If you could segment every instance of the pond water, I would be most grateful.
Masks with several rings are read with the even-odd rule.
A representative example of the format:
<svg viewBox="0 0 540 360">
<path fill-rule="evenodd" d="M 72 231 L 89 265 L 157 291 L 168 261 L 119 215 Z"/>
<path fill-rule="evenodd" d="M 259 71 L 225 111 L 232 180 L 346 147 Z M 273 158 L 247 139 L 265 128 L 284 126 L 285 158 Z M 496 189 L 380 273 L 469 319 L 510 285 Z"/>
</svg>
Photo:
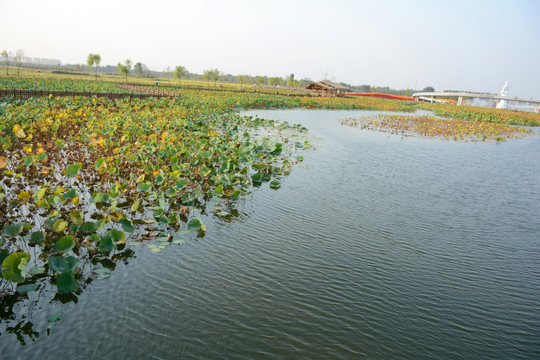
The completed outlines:
<svg viewBox="0 0 540 360">
<path fill-rule="evenodd" d="M 303 124 L 310 129 L 316 150 L 305 152 L 304 167 L 295 167 L 277 192 L 265 184 L 241 208 L 240 220 L 231 222 L 203 216 L 207 228 L 206 237 L 156 253 L 139 246 L 127 265 L 120 263 L 109 279 L 94 282 L 79 298 L 77 304 L 33 309 L 32 319 L 37 336 L 23 347 L 12 333 L 0 333 L 0 359 L 196 359 L 207 358 L 428 359 L 438 358 L 457 359 L 540 359 L 540 137 L 501 143 L 461 143 L 430 139 L 407 138 L 342 126 L 336 119 L 369 114 L 357 111 L 284 110 L 280 111 L 250 111 L 245 114 Z M 47 324 L 45 317 L 61 312 L 61 322 Z"/>
</svg>

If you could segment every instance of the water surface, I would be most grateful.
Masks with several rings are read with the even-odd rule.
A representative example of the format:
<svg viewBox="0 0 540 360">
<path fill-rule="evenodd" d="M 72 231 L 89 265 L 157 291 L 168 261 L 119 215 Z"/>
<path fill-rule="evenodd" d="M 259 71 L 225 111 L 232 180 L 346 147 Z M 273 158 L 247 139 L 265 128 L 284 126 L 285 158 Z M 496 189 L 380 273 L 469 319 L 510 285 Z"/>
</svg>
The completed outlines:
<svg viewBox="0 0 540 360">
<path fill-rule="evenodd" d="M 277 192 L 265 184 L 241 208 L 243 215 L 234 222 L 202 217 L 208 227 L 206 237 L 154 254 L 146 248 L 136 248 L 136 257 L 126 265 L 119 265 L 110 279 L 96 282 L 78 298 L 78 303 L 34 310 L 33 320 L 41 336 L 22 347 L 11 333 L 0 333 L 0 354 L 3 359 L 173 359 L 206 358 L 429 359 L 437 358 L 458 359 L 540 359 L 540 139 L 536 137 L 502 143 L 460 143 L 431 139 L 407 138 L 341 126 L 336 119 L 364 115 L 368 112 L 286 110 L 282 111 L 249 111 L 249 115 L 301 123 L 310 129 L 317 150 L 305 153 L 305 167 L 295 167 Z M 64 320 L 51 325 L 43 321 L 47 315 L 61 311 Z"/>
</svg>

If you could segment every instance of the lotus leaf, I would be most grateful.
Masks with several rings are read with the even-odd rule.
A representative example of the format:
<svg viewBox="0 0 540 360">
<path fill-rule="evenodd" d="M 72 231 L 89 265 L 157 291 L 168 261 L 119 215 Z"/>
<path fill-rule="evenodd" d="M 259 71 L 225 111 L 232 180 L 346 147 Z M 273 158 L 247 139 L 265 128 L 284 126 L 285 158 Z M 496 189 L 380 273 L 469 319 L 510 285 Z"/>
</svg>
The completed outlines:
<svg viewBox="0 0 540 360">
<path fill-rule="evenodd" d="M 71 177 L 73 177 L 77 175 L 82 167 L 82 163 L 76 163 L 74 164 L 68 165 L 66 169 L 66 174 Z"/>
<path fill-rule="evenodd" d="M 57 287 L 59 292 L 64 293 L 69 293 L 76 290 L 78 287 L 78 283 L 76 279 L 75 278 L 73 273 L 69 271 L 65 271 L 60 274 L 57 279 Z"/>
<path fill-rule="evenodd" d="M 31 256 L 27 253 L 23 252 L 17 252 L 9 254 L 3 261 L 1 267 L 2 271 L 2 277 L 7 280 L 16 283 L 21 283 L 25 281 L 26 272 L 26 268 Z"/>
</svg>

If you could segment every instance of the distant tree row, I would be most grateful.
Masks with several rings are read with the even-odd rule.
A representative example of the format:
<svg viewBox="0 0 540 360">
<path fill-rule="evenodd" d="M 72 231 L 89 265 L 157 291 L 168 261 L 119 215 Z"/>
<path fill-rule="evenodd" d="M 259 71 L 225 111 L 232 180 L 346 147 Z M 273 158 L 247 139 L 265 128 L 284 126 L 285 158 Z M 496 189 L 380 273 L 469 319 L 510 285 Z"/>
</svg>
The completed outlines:
<svg viewBox="0 0 540 360">
<path fill-rule="evenodd" d="M 394 89 L 387 87 L 383 87 L 367 85 L 352 85 L 342 82 L 341 85 L 348 87 L 358 92 L 365 93 L 371 93 L 369 92 L 378 93 L 389 94 L 405 96 L 411 96 L 415 91 L 422 92 L 432 92 L 436 90 L 431 86 L 426 87 L 421 90 L 403 89 L 397 90 L 399 89 Z"/>
<path fill-rule="evenodd" d="M 136 77 L 165 77 L 170 79 L 174 76 L 178 81 L 181 86 L 181 79 L 204 80 L 209 84 L 212 80 L 216 87 L 218 81 L 230 83 L 239 83 L 242 89 L 245 85 L 272 86 L 283 86 L 301 88 L 309 84 L 309 80 L 296 80 L 291 77 L 279 77 L 253 76 L 245 74 L 235 75 L 222 73 L 217 69 L 212 69 L 206 70 L 201 74 L 191 73 L 183 66 L 176 66 L 172 72 L 170 67 L 165 72 L 154 71 L 150 70 L 146 65 L 140 62 L 133 64 L 131 60 L 127 60 L 123 63 L 119 63 L 115 66 L 109 65 L 100 66 L 102 59 L 100 54 L 89 53 L 86 60 L 86 64 L 68 64 L 62 65 L 24 64 L 24 67 L 38 69 L 62 69 L 81 73 L 93 71 L 97 80 L 98 73 L 112 74 L 116 73 L 124 77 L 127 81 L 132 69 Z M 18 50 L 15 55 L 11 52 L 3 50 L 0 55 L 6 67 L 6 75 L 9 75 L 10 65 L 14 63 L 17 65 L 17 76 L 23 64 L 22 59 L 24 55 L 24 50 Z"/>
<path fill-rule="evenodd" d="M 271 86 L 279 87 L 284 86 L 292 88 L 303 88 L 311 82 L 307 79 L 297 80 L 292 76 L 286 77 L 281 77 L 253 76 L 245 74 L 235 75 L 222 73 L 217 69 L 204 70 L 203 74 L 190 73 L 184 66 L 176 66 L 172 71 L 170 67 L 164 72 L 150 70 L 146 65 L 140 62 L 133 64 L 129 59 L 122 63 L 118 63 L 116 67 L 111 65 L 100 66 L 101 60 L 101 56 L 98 54 L 89 53 L 86 64 L 89 72 L 94 66 L 94 74 L 96 78 L 98 73 L 112 74 L 117 73 L 125 77 L 127 82 L 132 66 L 135 76 L 140 77 L 163 77 L 171 79 L 173 76 L 178 80 L 178 84 L 181 85 L 181 80 L 185 78 L 192 80 L 202 80 L 206 81 L 209 87 L 210 80 L 214 82 L 215 87 L 218 81 L 230 83 L 239 83 L 242 90 L 245 85 Z M 40 69 L 48 69 L 52 68 L 69 70 L 79 72 L 84 72 L 86 68 L 83 64 L 50 65 L 32 64 L 23 64 L 24 50 L 17 50 L 15 54 L 4 49 L 0 54 L 0 58 L 6 66 L 6 75 L 9 76 L 10 65 L 14 63 L 17 67 L 17 76 L 19 76 L 20 68 L 25 67 Z M 361 85 L 352 85 L 341 82 L 340 84 L 348 87 L 358 92 L 374 92 L 399 95 L 412 95 L 413 89 L 394 89 L 387 87 L 374 86 L 365 84 Z M 426 92 L 436 91 L 431 85 L 417 91 Z"/>
</svg>

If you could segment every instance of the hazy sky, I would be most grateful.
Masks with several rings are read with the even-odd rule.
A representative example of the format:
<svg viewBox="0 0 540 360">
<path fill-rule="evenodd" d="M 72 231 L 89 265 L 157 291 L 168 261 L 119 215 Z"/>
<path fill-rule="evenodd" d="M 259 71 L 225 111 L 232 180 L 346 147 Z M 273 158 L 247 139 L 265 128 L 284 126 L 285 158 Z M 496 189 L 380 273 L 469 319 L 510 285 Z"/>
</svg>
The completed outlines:
<svg viewBox="0 0 540 360">
<path fill-rule="evenodd" d="M 143 0 L 120 1 L 26 0 L 0 0 L 0 50 L 15 51 L 22 48 L 29 57 L 58 58 L 64 63 L 85 63 L 88 53 L 100 53 L 103 64 L 114 65 L 126 59 L 144 63 L 152 70 L 164 70 L 169 66 L 183 65 L 191 72 L 202 73 L 205 69 L 216 68 L 225 73 L 276 76 L 286 76 L 294 72 L 296 79 L 307 77 L 317 80 L 327 77 L 338 82 L 418 89 L 432 85 L 436 90 L 455 89 L 477 91 L 498 92 L 506 80 L 510 81 L 510 95 L 540 99 L 540 0 L 411 1 L 385 0 L 354 1 L 338 0 L 328 1 L 286 0 L 217 1 L 207 0 L 190 1 Z"/>
</svg>

